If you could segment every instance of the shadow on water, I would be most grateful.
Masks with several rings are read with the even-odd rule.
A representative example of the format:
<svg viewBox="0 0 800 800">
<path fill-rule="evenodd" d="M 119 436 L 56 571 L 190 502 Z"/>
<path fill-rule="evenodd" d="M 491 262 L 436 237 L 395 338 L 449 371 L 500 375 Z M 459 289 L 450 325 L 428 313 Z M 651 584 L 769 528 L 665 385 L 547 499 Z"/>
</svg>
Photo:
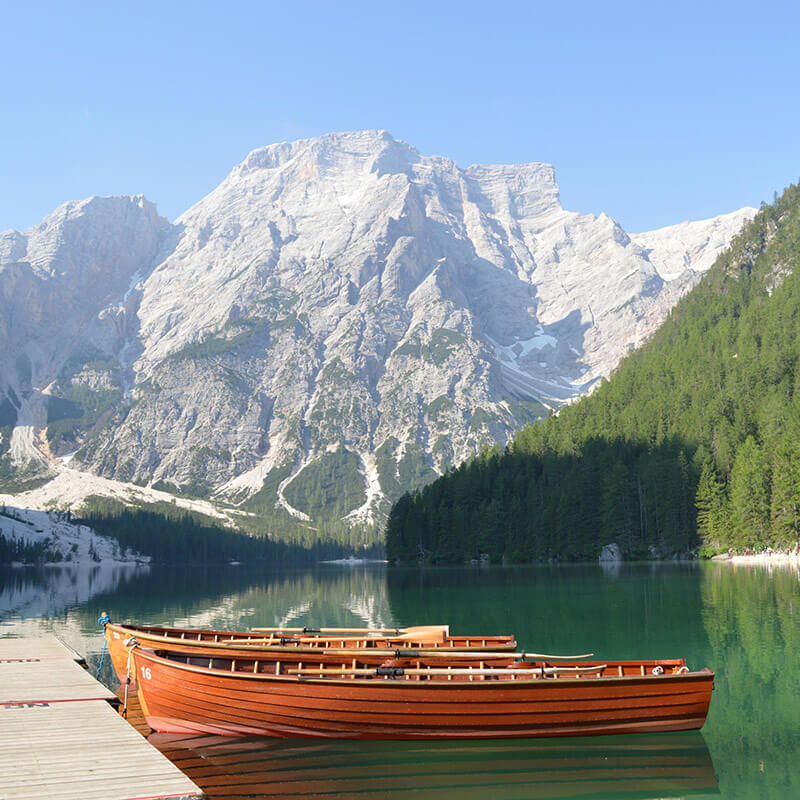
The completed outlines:
<svg viewBox="0 0 800 800">
<path fill-rule="evenodd" d="M 496 800 L 534 798 L 656 798 L 718 794 L 715 771 L 702 735 L 697 732 L 639 737 L 600 737 L 592 739 L 447 742 L 379 742 L 280 740 L 154 734 L 148 739 L 197 783 L 214 800 L 270 798 L 351 798 L 422 797 L 432 800 Z"/>
</svg>

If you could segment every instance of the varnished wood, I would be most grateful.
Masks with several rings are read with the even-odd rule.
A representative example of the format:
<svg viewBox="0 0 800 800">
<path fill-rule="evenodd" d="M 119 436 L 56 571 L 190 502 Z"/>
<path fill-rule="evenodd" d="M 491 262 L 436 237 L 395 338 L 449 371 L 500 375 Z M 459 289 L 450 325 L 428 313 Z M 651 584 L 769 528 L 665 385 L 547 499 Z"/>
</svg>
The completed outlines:
<svg viewBox="0 0 800 800">
<path fill-rule="evenodd" d="M 493 669 L 484 681 L 469 680 L 479 674 L 455 666 L 452 670 L 432 668 L 425 674 L 425 658 L 417 655 L 422 668 L 411 668 L 408 673 L 421 679 L 405 681 L 405 670 L 388 675 L 373 669 L 371 675 L 320 674 L 321 656 L 313 664 L 304 656 L 305 676 L 206 668 L 186 662 L 186 655 L 136 648 L 133 656 L 140 678 L 145 667 L 150 675 L 139 681 L 139 693 L 149 726 L 159 731 L 249 735 L 388 739 L 493 738 L 584 735 L 697 729 L 702 726 L 707 715 L 714 675 L 708 670 L 678 674 L 684 663 L 681 659 L 641 662 L 578 663 L 559 665 L 555 673 L 544 663 L 521 675 L 517 669 Z M 566 671 L 570 668 L 591 669 L 591 676 Z M 653 675 L 653 667 L 662 667 L 665 674 Z M 643 678 L 639 669 L 648 669 Z"/>
<path fill-rule="evenodd" d="M 261 651 L 283 653 L 314 653 L 324 648 L 332 657 L 339 658 L 367 649 L 375 652 L 376 658 L 387 657 L 396 650 L 427 650 L 426 643 L 417 643 L 410 639 L 396 640 L 373 637 L 367 640 L 346 641 L 350 647 L 340 648 L 336 646 L 342 639 L 338 638 L 329 640 L 324 637 L 314 637 L 307 642 L 291 635 L 278 638 L 274 644 L 267 639 L 254 640 L 250 632 L 228 632 L 213 630 L 192 630 L 164 627 L 123 625 L 109 622 L 105 627 L 105 636 L 109 654 L 116 673 L 120 681 L 125 681 L 127 674 L 128 651 L 123 642 L 133 636 L 145 647 L 169 646 L 183 652 L 207 655 L 212 652 L 241 651 L 250 654 Z M 517 647 L 513 636 L 479 637 L 487 645 L 468 648 L 477 652 L 511 652 Z M 451 651 L 460 650 L 466 642 L 472 642 L 475 637 L 451 637 Z M 366 642 L 366 647 L 355 647 L 360 642 Z"/>
</svg>

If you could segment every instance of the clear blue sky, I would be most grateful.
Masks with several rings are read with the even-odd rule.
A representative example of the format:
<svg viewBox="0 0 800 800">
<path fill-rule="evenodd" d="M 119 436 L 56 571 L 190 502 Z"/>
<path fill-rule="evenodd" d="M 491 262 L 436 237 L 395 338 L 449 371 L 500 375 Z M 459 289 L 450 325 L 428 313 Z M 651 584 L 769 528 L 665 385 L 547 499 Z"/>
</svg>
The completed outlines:
<svg viewBox="0 0 800 800">
<path fill-rule="evenodd" d="M 428 154 L 448 155 L 460 164 L 547 161 L 555 165 L 565 207 L 582 212 L 607 212 L 632 232 L 755 205 L 800 177 L 800 4 L 761 2 L 564 3 L 448 2 L 264 2 L 5 3 L 2 14 L 0 129 L 0 229 L 30 227 L 62 202 L 95 194 L 145 194 L 171 220 L 213 188 L 252 149 L 273 142 L 361 128 L 384 128 Z"/>
</svg>

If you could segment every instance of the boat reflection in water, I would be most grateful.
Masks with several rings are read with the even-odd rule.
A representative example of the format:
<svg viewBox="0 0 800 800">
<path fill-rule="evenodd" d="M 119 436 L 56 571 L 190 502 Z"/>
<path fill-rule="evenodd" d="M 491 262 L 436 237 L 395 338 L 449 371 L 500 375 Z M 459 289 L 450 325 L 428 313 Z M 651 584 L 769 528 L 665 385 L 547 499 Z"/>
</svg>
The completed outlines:
<svg viewBox="0 0 800 800">
<path fill-rule="evenodd" d="M 668 798 L 718 794 L 716 775 L 705 741 L 698 731 L 683 733 L 655 734 L 562 740 L 470 741 L 417 742 L 265 739 L 154 733 L 148 739 L 215 800 L 274 798 L 289 800 L 304 798 L 424 798 L 434 800 L 522 800 L 526 798 L 578 798 L 582 800 L 618 798 Z"/>
</svg>

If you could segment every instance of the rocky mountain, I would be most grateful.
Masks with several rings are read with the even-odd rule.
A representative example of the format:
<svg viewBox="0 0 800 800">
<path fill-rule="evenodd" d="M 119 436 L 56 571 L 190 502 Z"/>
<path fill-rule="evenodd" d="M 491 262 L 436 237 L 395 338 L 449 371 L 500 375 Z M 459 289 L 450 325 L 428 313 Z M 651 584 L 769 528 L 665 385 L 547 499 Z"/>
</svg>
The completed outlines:
<svg viewBox="0 0 800 800">
<path fill-rule="evenodd" d="M 428 157 L 383 131 L 365 131 L 272 145 L 252 152 L 216 189 L 170 225 L 142 198 L 98 198 L 62 206 L 31 231 L 0 234 L 0 484 L 19 489 L 70 459 L 70 469 L 239 506 L 262 515 L 287 514 L 299 520 L 375 521 L 402 489 L 421 484 L 489 443 L 506 441 L 517 428 L 588 390 L 658 326 L 679 296 L 696 282 L 754 209 L 630 236 L 612 218 L 563 210 L 552 166 L 545 164 L 461 167 L 445 157 Z"/>
</svg>

